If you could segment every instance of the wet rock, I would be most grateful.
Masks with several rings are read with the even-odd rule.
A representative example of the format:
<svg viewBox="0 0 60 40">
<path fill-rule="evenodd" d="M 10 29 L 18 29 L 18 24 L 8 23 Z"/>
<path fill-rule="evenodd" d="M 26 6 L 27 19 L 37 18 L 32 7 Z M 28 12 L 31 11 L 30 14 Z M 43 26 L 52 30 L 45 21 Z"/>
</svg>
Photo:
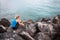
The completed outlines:
<svg viewBox="0 0 60 40">
<path fill-rule="evenodd" d="M 54 40 L 60 40 L 60 37 L 58 37 Z"/>
<path fill-rule="evenodd" d="M 60 24 L 54 24 L 54 28 L 55 32 L 60 33 Z"/>
<path fill-rule="evenodd" d="M 0 25 L 0 33 L 2 33 L 6 32 L 6 28 L 2 25 Z"/>
<path fill-rule="evenodd" d="M 54 24 L 58 24 L 58 18 L 56 17 L 55 16 L 52 20 L 53 25 Z"/>
<path fill-rule="evenodd" d="M 32 36 L 34 36 L 35 32 L 36 32 L 36 28 L 34 24 L 32 23 L 31 23 L 28 28 L 27 32 Z"/>
<path fill-rule="evenodd" d="M 27 20 L 27 23 L 33 23 L 35 22 L 31 20 Z"/>
<path fill-rule="evenodd" d="M 13 38 L 6 38 L 3 40 L 16 40 Z"/>
<path fill-rule="evenodd" d="M 7 32 L 8 32 L 12 33 L 13 31 L 13 30 L 10 26 L 7 30 Z"/>
<path fill-rule="evenodd" d="M 35 23 L 36 31 L 35 35 L 36 34 L 40 32 L 41 32 L 38 27 L 38 23 Z"/>
<path fill-rule="evenodd" d="M 60 15 L 56 15 L 58 16 L 59 19 L 60 17 Z"/>
<path fill-rule="evenodd" d="M 15 40 L 24 40 L 22 37 L 16 34 L 14 34 L 13 37 Z"/>
<path fill-rule="evenodd" d="M 37 25 L 40 31 L 43 32 L 52 32 L 53 30 L 53 26 L 50 24 L 49 24 L 42 22 L 37 22 L 38 25 Z"/>
<path fill-rule="evenodd" d="M 3 35 L 4 34 L 0 33 L 0 39 L 3 39 Z"/>
<path fill-rule="evenodd" d="M 19 35 L 25 39 L 26 40 L 36 40 L 34 38 L 29 35 L 30 34 L 24 31 L 19 34 Z"/>
<path fill-rule="evenodd" d="M 41 32 L 40 32 L 35 36 L 35 40 L 51 40 L 51 38 L 47 35 Z"/>
<path fill-rule="evenodd" d="M 43 22 L 38 22 L 37 25 L 38 30 L 40 30 L 36 33 L 39 33 L 39 31 L 44 33 L 46 33 L 49 37 L 53 38 L 56 32 L 54 32 L 54 30 L 53 25 L 49 23 L 50 24 Z"/>
<path fill-rule="evenodd" d="M 60 15 L 57 15 L 57 19 L 59 24 L 60 24 Z"/>
<path fill-rule="evenodd" d="M 51 19 L 43 18 L 42 17 L 41 22 L 46 22 L 50 20 Z"/>
<path fill-rule="evenodd" d="M 8 21 L 6 18 L 2 18 L 1 20 L 1 24 L 6 27 L 9 27 L 10 25 L 9 19 Z"/>
<path fill-rule="evenodd" d="M 55 40 L 55 39 L 60 37 L 60 24 L 54 24 L 54 33 L 52 33 L 52 36 L 53 40 Z"/>
<path fill-rule="evenodd" d="M 53 36 L 53 40 L 59 40 L 60 38 L 60 33 L 57 33 Z"/>
<path fill-rule="evenodd" d="M 0 25 L 2 25 L 1 22 L 0 20 Z"/>
<path fill-rule="evenodd" d="M 1 37 L 0 39 L 7 40 L 25 40 L 17 34 L 13 33 L 11 33 L 5 32 L 7 33 L 3 33 L 2 32 Z"/>
</svg>

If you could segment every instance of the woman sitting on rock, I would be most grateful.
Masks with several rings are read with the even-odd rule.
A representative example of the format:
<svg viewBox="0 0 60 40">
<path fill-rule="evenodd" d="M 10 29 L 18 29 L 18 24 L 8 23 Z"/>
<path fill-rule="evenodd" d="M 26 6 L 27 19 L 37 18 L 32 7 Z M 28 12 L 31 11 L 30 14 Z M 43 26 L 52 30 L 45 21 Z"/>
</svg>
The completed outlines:
<svg viewBox="0 0 60 40">
<path fill-rule="evenodd" d="M 12 29 L 17 29 L 19 25 L 20 26 L 24 26 L 23 22 L 20 20 L 20 16 L 18 15 L 12 20 L 11 25 Z"/>
</svg>

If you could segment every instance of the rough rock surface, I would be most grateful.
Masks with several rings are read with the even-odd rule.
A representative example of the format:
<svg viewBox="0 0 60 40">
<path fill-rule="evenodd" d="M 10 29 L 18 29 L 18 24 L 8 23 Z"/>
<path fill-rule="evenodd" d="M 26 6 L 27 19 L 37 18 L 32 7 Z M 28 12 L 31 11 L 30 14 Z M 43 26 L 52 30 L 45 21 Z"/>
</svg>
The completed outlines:
<svg viewBox="0 0 60 40">
<path fill-rule="evenodd" d="M 1 24 L 6 27 L 9 27 L 11 23 L 9 22 L 10 21 L 5 18 L 2 18 L 1 20 Z"/>
<path fill-rule="evenodd" d="M 51 40 L 51 39 L 48 35 L 41 32 L 39 32 L 35 37 L 36 40 Z"/>
<path fill-rule="evenodd" d="M 8 22 L 10 21 L 5 18 L 2 18 L 0 22 L 0 29 L 1 27 L 0 31 L 0 40 L 60 40 L 60 15 L 57 15 L 59 16 L 52 18 L 54 19 L 47 19 L 43 18 L 41 21 L 39 18 L 39 21 L 34 22 L 31 20 L 26 21 L 28 22 L 24 22 L 25 26 L 23 27 L 24 26 L 20 26 L 15 30 L 13 30 L 10 25 L 12 23 Z M 1 26 L 1 25 L 2 25 L 3 26 Z M 7 27 L 7 28 L 6 29 L 6 27 Z M 5 31 L 4 32 L 4 30 L 5 30 Z"/>
</svg>

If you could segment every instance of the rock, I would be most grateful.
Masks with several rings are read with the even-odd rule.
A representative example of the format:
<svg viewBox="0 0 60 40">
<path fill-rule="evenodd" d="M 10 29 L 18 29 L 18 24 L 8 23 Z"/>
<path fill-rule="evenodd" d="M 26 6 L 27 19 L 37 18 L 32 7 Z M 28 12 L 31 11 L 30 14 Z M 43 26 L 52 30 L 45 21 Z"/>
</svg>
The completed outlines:
<svg viewBox="0 0 60 40">
<path fill-rule="evenodd" d="M 19 34 L 21 36 L 26 40 L 36 40 L 34 38 L 29 35 L 30 34 L 24 31 Z"/>
<path fill-rule="evenodd" d="M 3 39 L 3 35 L 4 34 L 0 33 L 0 39 Z"/>
<path fill-rule="evenodd" d="M 7 30 L 7 32 L 8 32 L 12 33 L 13 31 L 13 30 L 10 26 Z"/>
<path fill-rule="evenodd" d="M 40 32 L 41 32 L 38 27 L 38 23 L 35 23 L 36 31 L 35 35 L 36 34 Z"/>
<path fill-rule="evenodd" d="M 54 32 L 59 33 L 60 33 L 60 24 L 53 24 Z"/>
<path fill-rule="evenodd" d="M 0 25 L 2 25 L 1 22 L 0 20 Z"/>
<path fill-rule="evenodd" d="M 58 15 L 58 20 L 60 25 L 60 15 Z"/>
<path fill-rule="evenodd" d="M 53 26 L 50 24 L 49 24 L 42 22 L 37 22 L 38 26 L 37 24 L 39 30 L 42 32 L 52 32 L 53 30 Z"/>
<path fill-rule="evenodd" d="M 35 22 L 31 20 L 27 20 L 27 23 L 33 23 Z"/>
<path fill-rule="evenodd" d="M 6 27 L 9 27 L 11 23 L 9 22 L 10 21 L 5 18 L 2 18 L 1 20 L 1 24 Z"/>
<path fill-rule="evenodd" d="M 15 40 L 24 40 L 22 37 L 16 34 L 14 34 L 13 37 Z"/>
<path fill-rule="evenodd" d="M 6 32 L 6 28 L 2 25 L 0 25 L 0 33 L 2 33 Z"/>
<path fill-rule="evenodd" d="M 57 24 L 58 24 L 58 21 L 56 17 L 55 16 L 52 20 L 52 23 Z"/>
<path fill-rule="evenodd" d="M 50 20 L 51 19 L 43 18 L 42 17 L 41 22 L 46 22 Z"/>
<path fill-rule="evenodd" d="M 53 40 L 59 40 L 60 38 L 60 33 L 56 33 L 53 38 Z"/>
<path fill-rule="evenodd" d="M 31 23 L 28 28 L 28 30 L 27 30 L 30 35 L 33 36 L 34 36 L 35 32 L 36 32 L 36 28 L 34 24 L 32 23 Z"/>
<path fill-rule="evenodd" d="M 37 27 L 39 31 L 37 32 L 38 34 L 40 30 L 40 32 L 47 33 L 48 36 L 52 38 L 53 38 L 56 32 L 54 32 L 54 29 L 52 24 L 50 24 L 43 22 L 37 22 Z"/>
<path fill-rule="evenodd" d="M 51 38 L 47 35 L 41 32 L 40 32 L 35 36 L 35 40 L 51 40 Z"/>
<path fill-rule="evenodd" d="M 6 38 L 3 40 L 16 40 L 13 38 Z"/>
<path fill-rule="evenodd" d="M 59 37 L 60 37 L 60 24 L 54 24 L 54 28 L 53 26 L 54 30 L 55 33 L 52 33 L 52 34 L 53 38 L 52 36 L 53 40 Z"/>
<path fill-rule="evenodd" d="M 7 33 L 3 33 L 2 32 L 1 37 L 0 39 L 7 40 L 25 40 L 17 34 L 13 33 L 11 33 L 5 32 Z"/>
<path fill-rule="evenodd" d="M 60 40 L 60 37 L 58 37 L 54 40 Z"/>
</svg>

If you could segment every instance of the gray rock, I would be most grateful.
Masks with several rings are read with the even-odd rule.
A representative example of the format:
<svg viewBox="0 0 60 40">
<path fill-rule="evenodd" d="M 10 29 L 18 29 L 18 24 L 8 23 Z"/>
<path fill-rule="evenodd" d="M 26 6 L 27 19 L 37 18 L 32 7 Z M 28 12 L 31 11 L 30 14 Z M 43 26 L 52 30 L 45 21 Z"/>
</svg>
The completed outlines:
<svg viewBox="0 0 60 40">
<path fill-rule="evenodd" d="M 6 32 L 6 28 L 2 25 L 0 25 L 0 33 L 2 33 Z"/>
<path fill-rule="evenodd" d="M 5 33 L 1 33 L 1 38 L 0 39 L 7 40 L 25 40 L 17 34 L 13 33 L 7 32 Z"/>
<path fill-rule="evenodd" d="M 50 24 L 49 24 L 42 22 L 37 22 L 39 30 L 42 32 L 52 32 L 53 30 L 53 26 Z"/>
<path fill-rule="evenodd" d="M 27 30 L 30 35 L 33 36 L 34 36 L 35 32 L 36 32 L 36 28 L 34 24 L 31 23 L 28 28 L 28 30 Z"/>
<path fill-rule="evenodd" d="M 40 32 L 35 36 L 35 40 L 51 40 L 51 38 L 47 35 L 44 33 Z"/>
<path fill-rule="evenodd" d="M 11 23 L 10 23 L 8 19 L 4 18 L 1 19 L 1 24 L 6 27 L 9 27 Z"/>
<path fill-rule="evenodd" d="M 24 32 L 22 32 L 18 35 L 22 36 L 25 40 L 36 40 L 32 37 L 31 37 L 29 33 L 23 31 Z"/>
</svg>

